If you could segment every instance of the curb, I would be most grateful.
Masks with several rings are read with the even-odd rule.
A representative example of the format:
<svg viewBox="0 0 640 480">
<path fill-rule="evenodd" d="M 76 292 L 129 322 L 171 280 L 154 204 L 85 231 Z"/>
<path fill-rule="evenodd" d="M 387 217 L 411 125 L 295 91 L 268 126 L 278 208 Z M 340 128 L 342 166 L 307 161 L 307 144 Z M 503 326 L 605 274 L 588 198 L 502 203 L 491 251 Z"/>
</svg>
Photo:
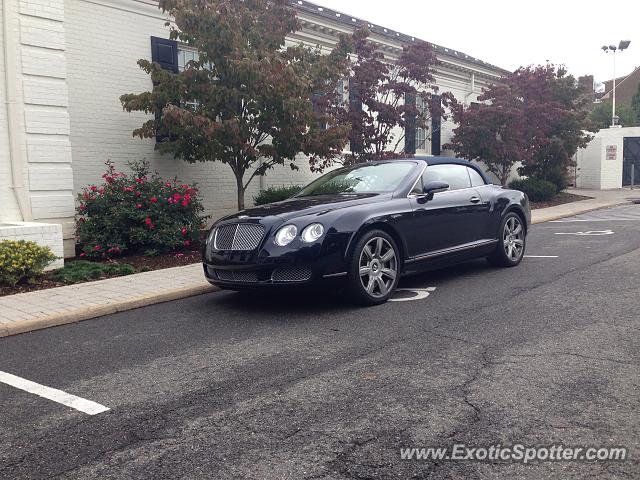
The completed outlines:
<svg viewBox="0 0 640 480">
<path fill-rule="evenodd" d="M 560 214 L 551 215 L 542 219 L 532 220 L 531 224 L 534 225 L 538 224 L 557 220 L 594 211 L 632 203 L 633 202 L 629 200 L 625 200 L 619 202 L 585 208 L 578 210 L 567 212 Z"/>
<path fill-rule="evenodd" d="M 170 292 L 139 297 L 107 305 L 87 308 L 81 308 L 67 313 L 42 316 L 27 320 L 15 322 L 15 324 L 0 326 L 0 338 L 52 327 L 79 322 L 90 319 L 147 306 L 218 291 L 216 287 L 209 285 L 200 285 L 202 286 L 188 287 L 174 290 Z"/>
</svg>

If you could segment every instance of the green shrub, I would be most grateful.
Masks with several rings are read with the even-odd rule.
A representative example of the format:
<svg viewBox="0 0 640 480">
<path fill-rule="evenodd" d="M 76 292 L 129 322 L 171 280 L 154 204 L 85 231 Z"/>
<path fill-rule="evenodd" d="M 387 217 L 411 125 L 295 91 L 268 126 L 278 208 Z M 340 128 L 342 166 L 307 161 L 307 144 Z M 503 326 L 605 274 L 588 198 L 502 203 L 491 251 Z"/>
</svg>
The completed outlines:
<svg viewBox="0 0 640 480">
<path fill-rule="evenodd" d="M 113 163 L 107 162 L 107 170 L 103 177 L 106 183 L 85 187 L 78 197 L 77 218 L 77 234 L 82 257 L 103 258 L 116 256 L 125 252 L 156 250 L 160 252 L 188 247 L 199 241 L 199 231 L 206 218 L 201 215 L 203 207 L 195 185 L 181 184 L 175 179 L 168 181 L 164 180 L 156 173 L 149 175 L 149 162 L 137 162 L 129 164 L 133 173 L 127 174 L 115 170 Z"/>
<path fill-rule="evenodd" d="M 80 260 L 68 263 L 61 269 L 53 273 L 52 277 L 54 280 L 62 283 L 71 284 L 92 280 L 99 279 L 105 276 L 123 276 L 135 273 L 134 267 L 127 264 L 105 264 Z"/>
<path fill-rule="evenodd" d="M 282 201 L 290 198 L 301 190 L 302 187 L 297 185 L 285 186 L 284 185 L 279 187 L 270 187 L 264 190 L 261 190 L 257 195 L 253 197 L 254 203 L 257 206 Z"/>
<path fill-rule="evenodd" d="M 531 178 L 521 179 L 512 181 L 509 185 L 510 188 L 522 191 L 529 197 L 530 201 L 537 202 L 552 200 L 558 193 L 557 187 L 552 183 L 548 181 Z"/>
<path fill-rule="evenodd" d="M 49 248 L 41 246 L 34 242 L 22 240 L 4 240 L 0 242 L 0 284 L 12 286 L 23 280 L 29 281 L 33 281 L 37 275 L 41 274 L 45 267 L 47 266 L 57 258 Z"/>
<path fill-rule="evenodd" d="M 548 172 L 542 180 L 546 180 L 552 183 L 556 186 L 557 192 L 564 191 L 567 187 L 569 182 L 566 174 L 559 170 L 555 170 Z"/>
</svg>

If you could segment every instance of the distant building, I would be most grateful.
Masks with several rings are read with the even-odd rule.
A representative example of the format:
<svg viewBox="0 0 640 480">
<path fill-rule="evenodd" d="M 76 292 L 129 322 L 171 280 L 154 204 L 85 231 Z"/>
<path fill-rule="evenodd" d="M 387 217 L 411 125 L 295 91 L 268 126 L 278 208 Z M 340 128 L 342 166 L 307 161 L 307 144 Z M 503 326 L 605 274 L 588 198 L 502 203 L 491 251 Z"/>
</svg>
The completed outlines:
<svg viewBox="0 0 640 480">
<path fill-rule="evenodd" d="M 636 67 L 629 75 L 616 78 L 616 102 L 619 104 L 630 104 L 634 95 L 637 91 L 640 84 L 640 67 Z M 604 82 L 605 86 L 604 93 L 601 98 L 601 100 L 611 100 L 613 96 L 613 80 L 608 80 Z"/>
<path fill-rule="evenodd" d="M 595 90 L 594 75 L 586 75 L 578 78 L 577 82 L 579 87 L 587 94 L 592 95 L 593 102 L 597 101 L 597 94 Z"/>
</svg>

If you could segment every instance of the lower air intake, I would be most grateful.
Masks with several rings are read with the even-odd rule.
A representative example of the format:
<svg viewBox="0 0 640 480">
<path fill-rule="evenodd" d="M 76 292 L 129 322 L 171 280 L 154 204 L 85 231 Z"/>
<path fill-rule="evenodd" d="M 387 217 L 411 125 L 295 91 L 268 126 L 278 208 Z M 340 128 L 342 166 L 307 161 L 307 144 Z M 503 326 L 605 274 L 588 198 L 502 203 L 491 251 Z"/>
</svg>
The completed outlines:
<svg viewBox="0 0 640 480">
<path fill-rule="evenodd" d="M 310 279 L 312 275 L 311 269 L 304 267 L 285 267 L 283 268 L 279 268 L 273 271 L 271 278 L 273 282 L 299 282 L 306 281 Z"/>
<path fill-rule="evenodd" d="M 218 279 L 224 281 L 243 283 L 254 283 L 258 281 L 258 277 L 257 272 L 253 271 L 238 271 L 216 270 L 215 274 Z"/>
</svg>

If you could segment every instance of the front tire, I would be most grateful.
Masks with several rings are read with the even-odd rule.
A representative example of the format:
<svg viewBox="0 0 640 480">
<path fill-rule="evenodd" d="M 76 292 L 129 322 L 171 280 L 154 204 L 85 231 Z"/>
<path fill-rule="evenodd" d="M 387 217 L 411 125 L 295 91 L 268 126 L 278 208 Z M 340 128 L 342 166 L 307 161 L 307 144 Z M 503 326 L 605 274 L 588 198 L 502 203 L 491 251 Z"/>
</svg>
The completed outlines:
<svg viewBox="0 0 640 480">
<path fill-rule="evenodd" d="M 526 246 L 526 228 L 520 216 L 514 212 L 508 212 L 501 222 L 498 237 L 499 241 L 495 250 L 486 258 L 491 265 L 499 267 L 513 267 L 519 264 L 523 258 Z"/>
<path fill-rule="evenodd" d="M 382 304 L 388 300 L 394 292 L 397 286 L 400 274 L 401 259 L 399 254 L 399 250 L 392 237 L 382 230 L 371 230 L 363 235 L 358 241 L 353 251 L 348 278 L 348 290 L 354 300 L 361 305 L 369 306 Z"/>
</svg>

